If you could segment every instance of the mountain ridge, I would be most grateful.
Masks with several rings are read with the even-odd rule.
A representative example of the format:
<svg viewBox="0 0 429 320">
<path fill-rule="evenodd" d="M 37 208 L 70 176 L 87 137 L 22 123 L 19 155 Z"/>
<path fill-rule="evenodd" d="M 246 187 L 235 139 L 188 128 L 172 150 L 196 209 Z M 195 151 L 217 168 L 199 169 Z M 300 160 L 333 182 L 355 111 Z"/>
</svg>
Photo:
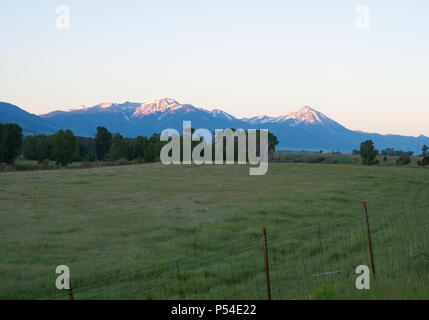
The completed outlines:
<svg viewBox="0 0 429 320">
<path fill-rule="evenodd" d="M 24 134 L 49 134 L 61 129 L 53 123 L 45 120 L 41 118 L 38 115 L 32 114 L 22 109 L 15 105 L 8 103 L 4 102 L 0 102 L 0 123 L 17 123 L 22 127 Z"/>
<path fill-rule="evenodd" d="M 24 124 L 24 134 L 52 133 L 59 129 L 71 129 L 76 135 L 93 136 L 97 126 L 103 126 L 112 132 L 118 132 L 127 137 L 134 137 L 140 135 L 152 135 L 168 128 L 182 129 L 182 121 L 191 120 L 193 128 L 206 128 L 210 130 L 231 128 L 256 129 L 267 129 L 274 133 L 279 139 L 278 149 L 316 151 L 320 150 L 350 152 L 354 149 L 358 149 L 361 142 L 367 139 L 372 139 L 380 150 L 388 147 L 418 152 L 423 144 L 429 144 L 429 138 L 425 136 L 414 137 L 391 134 L 386 135 L 350 130 L 321 112 L 309 106 L 304 106 L 300 109 L 277 116 L 262 115 L 246 118 L 238 118 L 220 109 L 208 110 L 185 103 L 181 103 L 171 98 L 149 99 L 142 102 L 132 102 L 126 101 L 122 103 L 103 102 L 91 107 L 82 106 L 65 111 L 59 110 L 40 115 L 31 114 L 15 106 L 5 103 L 0 103 L 0 122 L 8 121 Z"/>
</svg>

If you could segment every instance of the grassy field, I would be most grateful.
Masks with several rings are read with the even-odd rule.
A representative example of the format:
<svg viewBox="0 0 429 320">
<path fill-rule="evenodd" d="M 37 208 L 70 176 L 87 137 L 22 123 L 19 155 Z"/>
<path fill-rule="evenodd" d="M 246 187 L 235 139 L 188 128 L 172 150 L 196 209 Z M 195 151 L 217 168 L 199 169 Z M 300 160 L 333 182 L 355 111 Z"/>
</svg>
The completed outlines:
<svg viewBox="0 0 429 320">
<path fill-rule="evenodd" d="M 190 299 L 266 299 L 266 292 L 261 229 L 267 228 L 273 299 L 429 299 L 429 168 L 335 164 L 272 163 L 266 176 L 249 176 L 247 166 L 238 165 L 208 166 L 166 166 L 157 163 L 151 164 L 69 170 L 59 170 L 0 173 L 0 299 L 68 298 L 66 294 L 55 289 L 55 267 L 64 264 L 70 266 L 75 298 Z M 355 265 L 369 264 L 362 200 L 367 200 L 372 231 L 377 278 L 371 280 L 371 289 L 363 291 L 355 289 Z"/>
<path fill-rule="evenodd" d="M 361 164 L 362 162 L 360 155 L 349 154 L 335 153 L 321 153 L 299 152 L 289 152 L 279 151 L 274 153 L 273 159 L 275 162 L 290 163 L 308 163 L 339 164 Z M 377 158 L 379 166 L 392 166 L 397 165 L 396 161 L 400 156 L 388 156 L 378 155 Z M 415 156 L 410 157 L 411 161 L 407 166 L 410 167 L 414 167 L 418 165 L 417 162 L 423 157 Z"/>
</svg>

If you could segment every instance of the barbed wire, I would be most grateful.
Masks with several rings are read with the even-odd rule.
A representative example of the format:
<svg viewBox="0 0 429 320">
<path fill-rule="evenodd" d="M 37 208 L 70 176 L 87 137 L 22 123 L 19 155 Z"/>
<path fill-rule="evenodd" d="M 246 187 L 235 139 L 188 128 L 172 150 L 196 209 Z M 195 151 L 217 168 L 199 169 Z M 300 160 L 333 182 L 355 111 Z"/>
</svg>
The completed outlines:
<svg viewBox="0 0 429 320">
<path fill-rule="evenodd" d="M 78 295 L 88 293 L 85 299 L 90 299 L 117 292 L 131 287 L 135 287 L 135 281 L 144 281 L 145 287 L 152 282 L 161 281 L 160 277 L 167 278 L 178 271 L 175 270 L 176 264 L 180 264 L 181 268 L 188 270 L 197 270 L 201 267 L 227 260 L 227 258 L 240 256 L 240 254 L 257 249 L 262 249 L 263 245 L 261 239 L 256 234 L 238 240 L 232 241 L 221 246 L 213 247 L 212 250 L 206 253 L 198 253 L 172 260 L 163 263 L 142 268 L 134 271 L 122 273 L 118 275 L 100 278 L 80 285 L 84 280 L 78 281 L 72 291 Z M 346 216 L 329 222 L 316 224 L 302 227 L 287 231 L 275 230 L 268 233 L 269 237 L 269 247 L 273 248 L 280 243 L 296 239 L 301 235 L 314 231 L 323 225 L 324 236 L 330 228 L 349 227 L 352 225 L 362 225 L 363 220 Z M 90 291 L 113 285 L 120 285 L 119 288 L 105 290 L 99 293 L 91 295 Z M 41 297 L 38 299 L 49 298 L 58 298 L 66 296 L 63 291 L 58 293 Z M 374 215 L 370 218 L 372 222 L 381 220 L 385 222 L 387 217 Z M 413 209 L 429 208 L 429 206 L 421 206 L 413 205 Z M 401 207 L 396 212 L 401 219 Z M 121 286 L 121 283 L 132 282 L 134 283 Z M 337 233 L 333 235 L 334 239 L 338 234 L 338 229 L 336 229 Z M 427 225 L 429 221 L 420 225 Z M 151 276 L 155 276 L 151 279 L 146 278 Z M 369 207 L 373 211 L 377 209 Z M 388 218 L 392 218 L 390 211 L 390 214 Z M 294 272 L 289 270 L 289 274 Z"/>
</svg>

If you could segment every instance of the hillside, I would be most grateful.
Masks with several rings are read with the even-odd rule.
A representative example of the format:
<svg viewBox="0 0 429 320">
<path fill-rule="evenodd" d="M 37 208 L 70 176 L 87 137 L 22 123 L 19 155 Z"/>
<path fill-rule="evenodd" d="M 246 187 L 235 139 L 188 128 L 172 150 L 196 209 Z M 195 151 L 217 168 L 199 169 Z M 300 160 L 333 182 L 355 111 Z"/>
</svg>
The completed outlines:
<svg viewBox="0 0 429 320">
<path fill-rule="evenodd" d="M 55 132 L 60 128 L 50 121 L 42 118 L 36 115 L 29 113 L 14 105 L 8 103 L 0 102 L 0 123 L 16 123 L 22 127 L 24 135 L 41 134 L 50 134 Z"/>
<path fill-rule="evenodd" d="M 103 103 L 90 107 L 82 106 L 78 108 L 66 111 L 56 111 L 39 116 L 30 114 L 10 104 L 2 103 L 0 111 L 0 122 L 15 122 L 23 126 L 25 134 L 50 133 L 60 128 L 65 129 L 71 129 L 76 135 L 85 136 L 94 136 L 97 126 L 103 126 L 112 132 L 118 132 L 127 137 L 135 137 L 140 135 L 149 136 L 168 128 L 173 128 L 181 130 L 183 121 L 190 120 L 194 128 L 206 128 L 210 130 L 231 128 L 256 129 L 267 129 L 278 137 L 279 141 L 278 149 L 301 151 L 333 151 L 350 152 L 354 149 L 358 149 L 361 142 L 368 139 L 372 139 L 379 150 L 390 147 L 400 150 L 419 152 L 424 144 L 429 144 L 429 138 L 424 136 L 414 137 L 395 135 L 384 135 L 350 130 L 339 123 L 311 107 L 305 106 L 298 110 L 275 117 L 264 115 L 248 118 L 237 118 L 219 109 L 211 111 L 188 104 L 183 104 L 173 99 L 150 99 L 140 103 L 131 102 L 117 103 Z"/>
</svg>

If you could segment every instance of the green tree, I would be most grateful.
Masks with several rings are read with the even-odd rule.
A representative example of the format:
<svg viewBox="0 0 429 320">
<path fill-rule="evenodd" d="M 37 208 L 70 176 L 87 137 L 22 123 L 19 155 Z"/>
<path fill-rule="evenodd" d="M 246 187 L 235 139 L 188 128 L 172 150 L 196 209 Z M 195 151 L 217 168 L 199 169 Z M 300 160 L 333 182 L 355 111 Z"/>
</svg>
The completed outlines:
<svg viewBox="0 0 429 320">
<path fill-rule="evenodd" d="M 94 162 L 96 158 L 94 153 L 91 151 L 89 151 L 84 158 L 84 161 L 93 162 Z"/>
<path fill-rule="evenodd" d="M 24 139 L 22 147 L 22 153 L 25 158 L 31 160 L 39 160 L 40 158 L 40 152 L 39 143 L 38 143 L 41 138 L 37 136 L 26 136 Z"/>
<path fill-rule="evenodd" d="M 422 156 L 425 157 L 427 156 L 427 151 L 428 153 L 429 147 L 426 145 L 425 144 L 422 148 Z"/>
<path fill-rule="evenodd" d="M 130 160 L 128 139 L 125 139 L 118 133 L 113 134 L 112 143 L 110 154 L 110 160 L 115 161 L 121 159 L 125 159 Z"/>
<path fill-rule="evenodd" d="M 83 137 L 77 136 L 78 142 L 78 151 L 79 151 L 75 160 L 78 161 L 85 159 L 89 152 L 90 152 L 94 155 L 95 150 L 94 139 L 90 137 Z"/>
<path fill-rule="evenodd" d="M 40 140 L 38 140 L 38 144 L 40 149 L 40 155 L 39 162 L 41 162 L 47 159 L 51 160 L 55 160 L 53 152 L 54 146 L 55 135 L 50 135 L 48 136 L 44 135 L 43 137 L 42 135 Z"/>
<path fill-rule="evenodd" d="M 23 136 L 21 127 L 16 124 L 12 123 L 13 124 L 5 124 L 1 126 L 0 143 L 1 147 L 0 148 L 2 156 L 0 160 L 8 163 L 13 164 L 16 158 L 20 151 L 22 144 L 23 140 Z"/>
<path fill-rule="evenodd" d="M 362 159 L 362 163 L 365 165 L 372 165 L 378 163 L 378 161 L 376 161 L 376 159 L 378 152 L 375 148 L 372 140 L 367 140 L 363 142 L 362 142 L 360 146 L 360 154 Z"/>
<path fill-rule="evenodd" d="M 145 154 L 144 158 L 145 162 L 154 162 L 159 154 L 157 152 L 155 143 L 151 142 L 149 142 L 146 147 L 145 150 Z"/>
<path fill-rule="evenodd" d="M 64 130 L 59 130 L 55 136 L 53 152 L 56 163 L 65 166 L 73 161 L 78 148 L 78 144 L 77 139 L 71 130 L 62 131 Z"/>
<path fill-rule="evenodd" d="M 279 142 L 278 139 L 275 135 L 270 132 L 268 132 L 268 148 L 269 150 L 274 152 L 275 150 L 276 144 L 277 146 Z"/>
<path fill-rule="evenodd" d="M 32 136 L 26 136 L 23 142 L 22 151 L 23 156 L 27 159 L 36 160 L 40 163 L 47 159 L 50 160 L 55 160 L 53 153 L 55 135 L 34 135 Z"/>
<path fill-rule="evenodd" d="M 111 148 L 112 142 L 112 134 L 104 127 L 97 127 L 97 133 L 95 139 L 95 150 L 96 156 L 98 160 L 104 160 L 109 152 Z"/>
<path fill-rule="evenodd" d="M 147 138 L 145 137 L 139 136 L 134 139 L 133 138 L 132 147 L 132 159 L 143 159 L 145 155 L 145 150 L 147 142 Z"/>
<path fill-rule="evenodd" d="M 268 132 L 268 145 L 269 159 L 272 160 L 274 159 L 275 148 L 278 143 L 279 143 L 278 139 L 275 135 L 270 132 Z"/>
</svg>

